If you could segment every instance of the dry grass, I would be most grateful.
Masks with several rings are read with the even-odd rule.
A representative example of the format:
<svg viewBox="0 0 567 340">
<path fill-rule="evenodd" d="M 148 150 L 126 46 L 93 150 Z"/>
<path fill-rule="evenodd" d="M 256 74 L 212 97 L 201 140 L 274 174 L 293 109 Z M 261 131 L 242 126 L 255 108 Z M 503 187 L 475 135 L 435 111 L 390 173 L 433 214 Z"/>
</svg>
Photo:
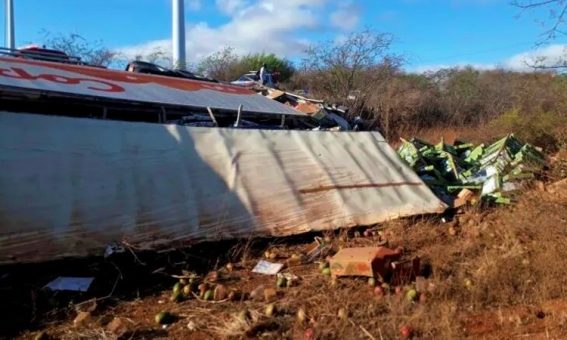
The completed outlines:
<svg viewBox="0 0 567 340">
<path fill-rule="evenodd" d="M 408 127 L 400 134 L 404 138 L 416 137 L 430 143 L 435 144 L 439 142 L 442 138 L 447 144 L 453 144 L 456 139 L 477 144 L 484 143 L 501 138 L 511 131 L 510 130 L 500 129 L 495 129 L 488 126 L 479 126 L 474 129 L 464 126 L 462 127 L 437 127 L 426 129 L 420 129 Z M 399 140 L 394 140 L 390 143 L 395 147 L 399 146 Z"/>
</svg>

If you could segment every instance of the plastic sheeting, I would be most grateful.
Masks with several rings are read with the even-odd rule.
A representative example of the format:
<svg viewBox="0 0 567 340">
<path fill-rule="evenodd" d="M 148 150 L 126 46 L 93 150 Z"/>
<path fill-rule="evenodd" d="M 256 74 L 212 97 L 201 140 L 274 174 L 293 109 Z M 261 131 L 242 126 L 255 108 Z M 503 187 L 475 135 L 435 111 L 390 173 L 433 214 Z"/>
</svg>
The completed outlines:
<svg viewBox="0 0 567 340">
<path fill-rule="evenodd" d="M 434 195 L 414 172 L 400 160 L 395 152 L 378 132 L 355 132 L 275 131 L 208 128 L 98 120 L 0 112 L 0 263 L 41 261 L 70 256 L 102 255 L 107 244 L 123 241 L 135 247 L 185 246 L 193 242 L 265 236 L 283 236 L 311 231 L 372 224 L 402 216 L 441 212 L 447 207 Z"/>
<path fill-rule="evenodd" d="M 299 111 L 246 89 L 230 85 L 195 80 L 113 70 L 77 65 L 38 61 L 7 57 L 0 57 L 0 88 L 16 88 L 43 93 L 48 92 L 52 96 L 85 96 L 109 99 L 172 105 L 203 109 L 208 108 L 236 111 L 241 104 L 245 112 L 261 113 L 266 114 L 305 115 Z"/>
</svg>

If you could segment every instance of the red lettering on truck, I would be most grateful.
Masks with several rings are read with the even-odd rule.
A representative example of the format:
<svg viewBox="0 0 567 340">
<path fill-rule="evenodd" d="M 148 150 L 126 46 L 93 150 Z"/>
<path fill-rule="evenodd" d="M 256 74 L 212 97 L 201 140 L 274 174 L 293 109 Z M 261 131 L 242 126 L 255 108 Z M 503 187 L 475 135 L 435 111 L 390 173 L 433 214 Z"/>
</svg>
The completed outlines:
<svg viewBox="0 0 567 340">
<path fill-rule="evenodd" d="M 44 80 L 55 83 L 69 85 L 77 85 L 81 83 L 87 83 L 91 84 L 87 88 L 92 90 L 106 92 L 124 92 L 125 88 L 110 82 L 96 79 L 84 78 L 77 78 L 51 74 L 45 74 L 33 75 L 23 69 L 15 67 L 9 68 L 0 68 L 0 76 L 17 79 L 28 80 Z"/>
</svg>

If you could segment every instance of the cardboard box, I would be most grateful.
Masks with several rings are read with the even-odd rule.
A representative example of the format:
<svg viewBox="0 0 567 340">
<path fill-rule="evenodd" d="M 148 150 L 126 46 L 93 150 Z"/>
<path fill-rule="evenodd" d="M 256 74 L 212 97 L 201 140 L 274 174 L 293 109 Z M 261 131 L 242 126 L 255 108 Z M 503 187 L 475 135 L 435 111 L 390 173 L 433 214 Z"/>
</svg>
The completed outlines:
<svg viewBox="0 0 567 340">
<path fill-rule="evenodd" d="M 400 261 L 393 261 L 391 264 L 391 284 L 396 285 L 404 285 L 409 283 L 415 280 L 420 273 L 420 258 L 417 256 L 410 260 Z"/>
<path fill-rule="evenodd" d="M 389 274 L 392 262 L 398 260 L 401 256 L 401 250 L 394 250 L 384 247 L 360 247 L 356 248 L 346 248 L 339 251 L 330 261 L 331 276 L 357 276 L 376 277 L 384 280 Z"/>
</svg>

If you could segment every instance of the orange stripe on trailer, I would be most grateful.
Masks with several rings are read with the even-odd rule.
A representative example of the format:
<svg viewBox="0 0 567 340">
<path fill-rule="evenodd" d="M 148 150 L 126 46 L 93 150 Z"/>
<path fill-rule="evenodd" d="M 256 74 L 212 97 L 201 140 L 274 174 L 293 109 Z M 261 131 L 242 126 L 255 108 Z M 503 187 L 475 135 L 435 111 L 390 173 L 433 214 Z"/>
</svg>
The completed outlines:
<svg viewBox="0 0 567 340">
<path fill-rule="evenodd" d="M 23 64 L 26 65 L 39 66 L 99 78 L 95 81 L 111 81 L 135 84 L 156 84 L 171 88 L 188 91 L 211 90 L 227 93 L 245 95 L 255 95 L 254 92 L 244 88 L 216 83 L 211 83 L 189 79 L 175 78 L 157 75 L 141 74 L 117 70 L 102 69 L 94 67 L 37 61 L 16 58 L 4 57 L 0 57 L 0 61 Z M 57 75 L 51 74 L 34 75 L 43 79 L 51 77 L 57 77 Z M 7 69 L 0 69 L 0 76 L 7 76 Z M 86 80 L 83 77 L 78 79 Z"/>
</svg>

